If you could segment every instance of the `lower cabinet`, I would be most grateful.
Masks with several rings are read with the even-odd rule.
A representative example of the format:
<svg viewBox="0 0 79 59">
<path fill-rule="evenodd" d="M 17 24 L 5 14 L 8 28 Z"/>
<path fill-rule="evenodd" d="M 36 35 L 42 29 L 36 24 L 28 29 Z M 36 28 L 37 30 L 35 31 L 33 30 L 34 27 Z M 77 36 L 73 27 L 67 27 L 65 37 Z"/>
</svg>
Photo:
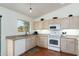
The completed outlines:
<svg viewBox="0 0 79 59">
<path fill-rule="evenodd" d="M 36 36 L 35 40 L 36 38 L 36 46 L 40 46 L 40 36 L 38 36 L 40 35 Z"/>
<path fill-rule="evenodd" d="M 77 41 L 78 42 L 76 39 L 72 38 L 64 38 L 62 39 L 61 40 L 61 51 L 64 52 L 77 55 L 78 45 Z"/>
<path fill-rule="evenodd" d="M 26 51 L 36 46 L 35 36 L 28 36 L 26 40 Z"/>
<path fill-rule="evenodd" d="M 41 47 L 48 48 L 48 36 L 40 36 L 36 39 L 38 39 L 37 42 L 37 46 Z"/>
<path fill-rule="evenodd" d="M 26 50 L 25 46 L 26 42 L 26 39 L 21 39 L 15 40 L 11 39 L 7 39 L 6 44 L 7 42 L 7 52 L 6 50 L 7 56 L 16 56 L 21 54 L 25 52 Z"/>
<path fill-rule="evenodd" d="M 35 36 L 28 35 L 30 36 L 25 37 L 25 39 L 20 39 L 22 38 L 14 39 L 16 38 L 12 39 L 5 39 L 7 40 L 6 43 L 7 43 L 6 46 L 7 44 L 6 49 L 7 49 L 6 54 L 8 56 L 17 56 L 22 54 L 23 53 L 36 46 L 36 43 Z"/>
<path fill-rule="evenodd" d="M 28 36 L 26 40 L 26 51 L 36 46 L 47 48 L 48 48 L 48 35 L 34 35 L 36 36 L 32 35 L 34 36 Z"/>
</svg>

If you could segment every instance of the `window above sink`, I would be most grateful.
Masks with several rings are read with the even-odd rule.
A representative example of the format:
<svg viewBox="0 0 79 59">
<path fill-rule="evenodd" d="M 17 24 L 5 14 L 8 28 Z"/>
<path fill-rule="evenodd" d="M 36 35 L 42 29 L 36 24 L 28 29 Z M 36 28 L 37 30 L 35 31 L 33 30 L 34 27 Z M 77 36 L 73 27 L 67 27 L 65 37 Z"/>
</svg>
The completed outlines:
<svg viewBox="0 0 79 59">
<path fill-rule="evenodd" d="M 17 22 L 17 31 L 20 32 L 29 32 L 30 26 L 28 21 L 26 21 L 19 19 Z"/>
</svg>

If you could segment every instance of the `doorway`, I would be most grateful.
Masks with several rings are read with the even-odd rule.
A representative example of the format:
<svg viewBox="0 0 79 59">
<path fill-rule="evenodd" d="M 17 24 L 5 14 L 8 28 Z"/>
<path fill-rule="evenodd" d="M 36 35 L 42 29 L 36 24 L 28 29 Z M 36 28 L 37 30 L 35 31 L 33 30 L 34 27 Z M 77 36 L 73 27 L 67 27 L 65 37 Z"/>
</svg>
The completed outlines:
<svg viewBox="0 0 79 59">
<path fill-rule="evenodd" d="M 1 20 L 2 16 L 0 14 L 0 57 L 1 55 Z"/>
</svg>

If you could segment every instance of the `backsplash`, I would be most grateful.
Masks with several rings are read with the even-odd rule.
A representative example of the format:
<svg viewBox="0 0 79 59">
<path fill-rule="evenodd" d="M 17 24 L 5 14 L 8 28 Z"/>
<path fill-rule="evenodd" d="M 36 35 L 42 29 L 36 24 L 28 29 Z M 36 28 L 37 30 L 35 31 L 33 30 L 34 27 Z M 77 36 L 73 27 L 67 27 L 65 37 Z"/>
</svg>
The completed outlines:
<svg viewBox="0 0 79 59">
<path fill-rule="evenodd" d="M 49 34 L 51 32 L 48 30 L 35 30 L 32 32 L 36 31 L 40 34 Z"/>
<path fill-rule="evenodd" d="M 61 30 L 61 32 L 65 32 L 67 33 L 63 35 L 79 35 L 79 29 L 63 29 L 65 30 Z"/>
<path fill-rule="evenodd" d="M 63 33 L 61 32 L 65 32 L 67 33 L 62 35 L 79 35 L 79 29 L 63 29 L 65 30 L 60 30 L 61 35 Z M 32 32 L 36 31 L 40 34 L 50 34 L 50 31 L 48 30 L 35 30 Z"/>
</svg>

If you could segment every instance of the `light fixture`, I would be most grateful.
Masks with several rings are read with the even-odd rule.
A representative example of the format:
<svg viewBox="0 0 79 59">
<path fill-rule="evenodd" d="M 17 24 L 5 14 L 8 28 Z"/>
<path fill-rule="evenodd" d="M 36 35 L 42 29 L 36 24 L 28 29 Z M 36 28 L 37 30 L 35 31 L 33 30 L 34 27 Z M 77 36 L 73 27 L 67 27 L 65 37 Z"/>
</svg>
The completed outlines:
<svg viewBox="0 0 79 59">
<path fill-rule="evenodd" d="M 32 8 L 30 6 L 30 13 L 32 13 Z"/>
<path fill-rule="evenodd" d="M 30 8 L 29 12 L 32 13 L 31 1 L 31 0 L 30 1 Z"/>
</svg>

